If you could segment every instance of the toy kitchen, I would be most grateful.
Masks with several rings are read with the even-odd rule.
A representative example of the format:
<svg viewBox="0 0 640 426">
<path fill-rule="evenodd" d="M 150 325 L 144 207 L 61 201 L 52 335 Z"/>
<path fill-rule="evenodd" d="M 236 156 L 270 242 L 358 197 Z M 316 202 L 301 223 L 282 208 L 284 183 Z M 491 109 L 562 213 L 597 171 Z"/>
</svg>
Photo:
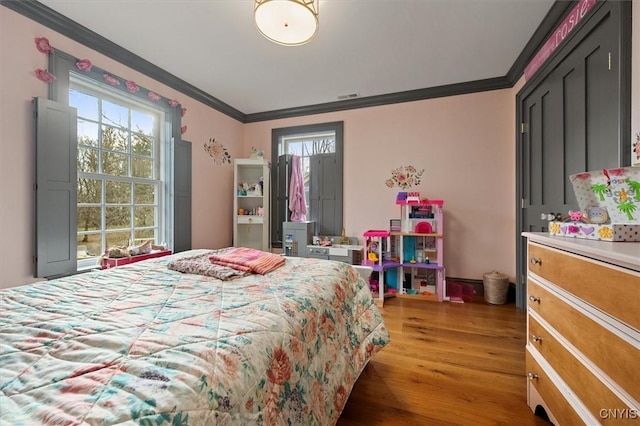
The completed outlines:
<svg viewBox="0 0 640 426">
<path fill-rule="evenodd" d="M 285 256 L 302 257 L 341 261 L 350 264 L 357 265 L 361 265 L 364 248 L 363 244 L 359 246 L 357 237 L 346 237 L 343 230 L 343 235 L 339 236 L 315 236 L 315 222 L 308 221 L 306 222 L 283 222 L 283 233 L 284 237 L 283 248 Z"/>
</svg>

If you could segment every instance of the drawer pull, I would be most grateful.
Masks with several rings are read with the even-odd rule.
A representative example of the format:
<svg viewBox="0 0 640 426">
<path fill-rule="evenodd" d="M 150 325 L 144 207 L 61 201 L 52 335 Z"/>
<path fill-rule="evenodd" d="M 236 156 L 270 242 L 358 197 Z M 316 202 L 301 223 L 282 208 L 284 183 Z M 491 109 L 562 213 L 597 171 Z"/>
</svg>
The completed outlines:
<svg viewBox="0 0 640 426">
<path fill-rule="evenodd" d="M 538 303 L 540 302 L 540 298 L 536 296 L 532 295 L 528 297 L 531 302 L 538 302 Z"/>
<path fill-rule="evenodd" d="M 534 265 L 540 265 L 542 264 L 542 260 L 537 258 L 533 258 L 533 256 L 530 260 L 530 263 Z"/>
<path fill-rule="evenodd" d="M 531 336 L 531 340 L 534 342 L 542 342 L 543 338 L 540 336 L 533 334 Z"/>
<path fill-rule="evenodd" d="M 527 375 L 529 379 L 530 380 L 532 381 L 538 379 L 538 375 L 532 372 L 529 372 Z"/>
</svg>

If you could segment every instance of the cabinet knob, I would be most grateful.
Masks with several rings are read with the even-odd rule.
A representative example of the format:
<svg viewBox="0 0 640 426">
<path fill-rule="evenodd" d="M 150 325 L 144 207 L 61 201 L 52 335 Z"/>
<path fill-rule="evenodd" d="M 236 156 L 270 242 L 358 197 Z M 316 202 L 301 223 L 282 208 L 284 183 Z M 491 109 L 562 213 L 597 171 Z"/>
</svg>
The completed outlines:
<svg viewBox="0 0 640 426">
<path fill-rule="evenodd" d="M 538 303 L 540 302 L 540 298 L 536 296 L 532 295 L 528 297 L 531 302 L 538 302 Z"/>
<path fill-rule="evenodd" d="M 536 265 L 536 264 L 540 265 L 542 264 L 542 260 L 537 258 L 531 258 L 530 261 L 531 264 Z"/>
<path fill-rule="evenodd" d="M 543 338 L 540 336 L 533 334 L 531 336 L 531 340 L 534 342 L 542 342 Z"/>
<path fill-rule="evenodd" d="M 538 375 L 532 372 L 529 372 L 527 375 L 528 379 L 532 381 L 538 379 Z"/>
</svg>

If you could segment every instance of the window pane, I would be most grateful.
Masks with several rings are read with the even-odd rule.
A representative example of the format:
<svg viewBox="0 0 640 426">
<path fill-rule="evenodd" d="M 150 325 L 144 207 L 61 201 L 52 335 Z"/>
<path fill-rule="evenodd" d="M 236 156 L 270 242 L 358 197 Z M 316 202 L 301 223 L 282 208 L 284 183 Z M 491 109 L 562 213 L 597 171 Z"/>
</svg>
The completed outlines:
<svg viewBox="0 0 640 426">
<path fill-rule="evenodd" d="M 102 106 L 102 115 L 103 121 L 107 124 L 121 126 L 127 128 L 129 127 L 129 111 L 126 107 L 104 100 L 103 99 Z"/>
<path fill-rule="evenodd" d="M 335 139 L 324 139 L 319 143 L 320 147 L 318 153 L 331 153 L 335 152 Z"/>
<path fill-rule="evenodd" d="M 112 248 L 118 246 L 122 246 L 126 247 L 129 246 L 130 237 L 131 235 L 129 231 L 125 232 L 110 232 L 106 233 L 106 243 L 105 247 Z"/>
<path fill-rule="evenodd" d="M 95 173 L 98 172 L 98 158 L 99 154 L 97 149 L 85 148 L 78 147 L 78 171 L 81 172 Z"/>
<path fill-rule="evenodd" d="M 155 225 L 155 208 L 151 207 L 134 207 L 135 215 L 135 227 L 147 227 Z"/>
<path fill-rule="evenodd" d="M 136 157 L 132 157 L 132 176 L 135 177 L 146 178 L 150 178 L 150 179 L 154 177 L 153 162 L 151 159 L 142 158 Z"/>
<path fill-rule="evenodd" d="M 78 198 L 77 202 L 83 204 L 100 204 L 102 201 L 101 197 L 102 193 L 102 188 L 101 181 L 93 179 L 79 178 L 78 181 L 78 185 L 77 194 Z"/>
<path fill-rule="evenodd" d="M 98 106 L 98 99 L 94 96 L 81 92 L 75 89 L 70 89 L 69 96 L 69 105 L 76 108 L 78 117 L 85 118 L 96 121 L 99 119 Z"/>
<path fill-rule="evenodd" d="M 77 212 L 77 227 L 79 232 L 84 232 L 100 230 L 101 228 L 101 207 L 78 207 Z"/>
<path fill-rule="evenodd" d="M 106 207 L 105 211 L 106 229 L 115 229 L 130 228 L 131 226 L 130 207 Z"/>
<path fill-rule="evenodd" d="M 95 234 L 90 234 L 78 235 L 77 240 L 77 258 L 80 259 L 90 257 L 98 256 L 102 254 L 102 238 L 101 234 L 97 233 Z"/>
<path fill-rule="evenodd" d="M 155 237 L 156 229 L 146 229 L 144 230 L 136 230 L 135 233 L 135 244 L 139 244 L 143 242 L 151 240 L 152 242 L 156 242 L 157 244 L 157 241 L 155 241 L 156 235 Z"/>
<path fill-rule="evenodd" d="M 97 147 L 99 138 L 98 131 L 99 127 L 97 123 L 79 119 L 77 121 L 77 128 L 78 144 L 81 145 L 92 146 Z"/>
<path fill-rule="evenodd" d="M 151 135 L 139 133 L 132 133 L 132 154 L 149 157 L 153 156 L 153 138 Z"/>
<path fill-rule="evenodd" d="M 154 117 L 150 114 L 134 110 L 132 110 L 131 113 L 132 118 L 131 129 L 134 131 L 143 133 L 148 134 L 152 134 L 154 127 Z"/>
<path fill-rule="evenodd" d="M 102 143 L 103 149 L 123 152 L 127 152 L 128 138 L 129 132 L 125 130 L 103 125 Z"/>
<path fill-rule="evenodd" d="M 288 154 L 301 156 L 302 154 L 302 143 L 295 142 L 291 142 L 287 144 L 287 148 L 286 153 Z"/>
<path fill-rule="evenodd" d="M 106 203 L 113 204 L 131 204 L 131 184 L 127 182 L 122 182 L 106 181 Z"/>
<path fill-rule="evenodd" d="M 164 121 L 162 112 L 148 109 L 132 100 L 121 98 L 108 88 L 84 86 L 90 82 L 72 80 L 71 84 L 75 87 L 69 90 L 70 104 L 78 109 L 78 199 L 78 222 L 77 227 L 78 259 L 101 255 L 105 248 L 130 245 L 134 238 L 138 243 L 161 238 L 164 231 L 157 226 L 162 220 L 163 209 L 158 203 L 162 196 L 163 186 L 156 183 L 136 183 L 132 180 L 158 178 L 162 148 L 159 142 L 161 125 Z"/>
<path fill-rule="evenodd" d="M 105 152 L 103 152 L 102 167 L 102 172 L 106 174 L 121 176 L 128 176 L 128 157 L 124 154 L 120 154 Z"/>
<path fill-rule="evenodd" d="M 155 204 L 155 194 L 156 186 L 148 184 L 135 184 L 135 199 L 134 204 Z"/>
</svg>

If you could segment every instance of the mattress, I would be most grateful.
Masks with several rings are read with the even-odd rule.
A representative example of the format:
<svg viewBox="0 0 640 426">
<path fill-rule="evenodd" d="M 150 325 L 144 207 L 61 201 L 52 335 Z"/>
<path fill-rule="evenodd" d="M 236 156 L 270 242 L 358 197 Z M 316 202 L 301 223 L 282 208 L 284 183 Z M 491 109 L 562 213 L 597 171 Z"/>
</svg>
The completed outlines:
<svg viewBox="0 0 640 426">
<path fill-rule="evenodd" d="M 335 425 L 355 382 L 369 360 L 389 342 L 389 334 L 366 283 L 349 264 L 316 259 L 288 258 L 283 266 L 270 273 L 224 281 L 201 275 L 181 273 L 167 269 L 167 263 L 176 257 L 203 254 L 205 250 L 196 250 L 101 271 L 91 272 L 0 291 L 0 425 L 146 424 L 151 425 L 224 425 L 230 424 L 298 425 Z"/>
</svg>

